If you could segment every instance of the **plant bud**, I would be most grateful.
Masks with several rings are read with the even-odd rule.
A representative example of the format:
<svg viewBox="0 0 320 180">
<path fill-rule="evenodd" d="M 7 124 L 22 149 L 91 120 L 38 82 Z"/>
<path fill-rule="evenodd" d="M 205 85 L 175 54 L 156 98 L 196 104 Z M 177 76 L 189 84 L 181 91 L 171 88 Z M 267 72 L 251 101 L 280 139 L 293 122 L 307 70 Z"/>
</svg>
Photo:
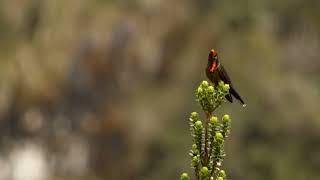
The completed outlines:
<svg viewBox="0 0 320 180">
<path fill-rule="evenodd" d="M 225 123 L 229 123 L 231 121 L 230 116 L 226 114 L 226 116 L 225 114 L 222 118 L 222 121 Z"/>
<path fill-rule="evenodd" d="M 208 91 L 211 95 L 214 91 L 214 90 L 213 86 L 209 86 L 208 89 Z"/>
<path fill-rule="evenodd" d="M 202 127 L 202 122 L 198 120 L 198 121 L 195 122 L 195 128 L 198 129 L 202 129 L 203 125 Z"/>
<path fill-rule="evenodd" d="M 201 174 L 204 175 L 208 175 L 209 171 L 207 167 L 206 168 L 205 166 L 201 168 Z"/>
<path fill-rule="evenodd" d="M 190 179 L 187 173 L 182 173 L 180 179 L 181 180 L 189 180 Z"/>
<path fill-rule="evenodd" d="M 208 87 L 209 85 L 210 84 L 206 81 L 202 81 L 201 85 L 204 87 Z"/>
<path fill-rule="evenodd" d="M 218 176 L 221 177 L 225 178 L 226 176 L 226 175 L 224 170 L 220 170 Z"/>
<path fill-rule="evenodd" d="M 223 135 L 219 132 L 218 131 L 215 135 L 215 139 L 220 142 L 224 141 L 223 140 Z"/>
<path fill-rule="evenodd" d="M 210 119 L 210 123 L 213 124 L 217 124 L 218 122 L 218 118 L 216 116 L 212 116 Z"/>
<path fill-rule="evenodd" d="M 228 92 L 230 88 L 230 85 L 228 84 L 224 84 L 223 89 L 224 91 Z"/>
</svg>

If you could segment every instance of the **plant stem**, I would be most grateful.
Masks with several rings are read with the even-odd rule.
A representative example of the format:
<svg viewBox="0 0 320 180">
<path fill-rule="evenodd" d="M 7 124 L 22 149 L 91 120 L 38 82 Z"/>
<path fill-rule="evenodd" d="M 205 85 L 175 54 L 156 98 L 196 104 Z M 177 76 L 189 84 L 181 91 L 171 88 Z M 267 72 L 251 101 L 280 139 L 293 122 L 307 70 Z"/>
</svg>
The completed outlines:
<svg viewBox="0 0 320 180">
<path fill-rule="evenodd" d="M 215 166 L 213 166 L 213 168 L 211 172 L 211 175 L 209 175 L 213 177 L 216 173 L 215 174 L 216 170 Z M 216 162 L 213 163 L 216 164 Z"/>
<path fill-rule="evenodd" d="M 205 131 L 205 149 L 204 153 L 205 151 L 204 158 L 204 166 L 207 166 L 209 162 L 209 158 L 210 154 L 208 151 L 209 142 L 208 141 L 208 125 L 210 121 L 211 116 L 212 118 L 212 113 L 208 112 L 204 113 L 206 114 Z"/>
<path fill-rule="evenodd" d="M 195 169 L 195 172 L 196 180 L 200 180 L 199 173 L 199 167 L 198 165 Z"/>
</svg>

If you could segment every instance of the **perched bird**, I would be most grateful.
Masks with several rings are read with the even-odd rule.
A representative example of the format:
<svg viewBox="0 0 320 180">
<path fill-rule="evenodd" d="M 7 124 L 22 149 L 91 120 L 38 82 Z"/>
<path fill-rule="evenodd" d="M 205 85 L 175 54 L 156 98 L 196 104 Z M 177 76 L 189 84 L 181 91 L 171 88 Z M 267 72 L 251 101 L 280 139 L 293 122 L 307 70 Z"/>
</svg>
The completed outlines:
<svg viewBox="0 0 320 180">
<path fill-rule="evenodd" d="M 216 51 L 212 49 L 209 54 L 208 59 L 208 63 L 206 69 L 206 74 L 210 81 L 216 85 L 218 85 L 219 81 L 223 81 L 225 84 L 229 84 L 230 86 L 229 93 L 226 97 L 226 99 L 232 103 L 233 101 L 232 96 L 233 96 L 238 100 L 240 101 L 243 107 L 247 106 L 233 87 L 230 79 L 226 71 L 219 61 L 217 51 Z"/>
</svg>

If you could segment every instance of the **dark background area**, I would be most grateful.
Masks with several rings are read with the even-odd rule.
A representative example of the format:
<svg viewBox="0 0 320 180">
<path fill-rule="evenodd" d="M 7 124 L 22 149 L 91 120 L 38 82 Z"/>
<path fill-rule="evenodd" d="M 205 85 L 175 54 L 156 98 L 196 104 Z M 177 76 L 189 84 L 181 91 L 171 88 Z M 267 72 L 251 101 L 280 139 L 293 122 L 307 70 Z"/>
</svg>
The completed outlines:
<svg viewBox="0 0 320 180">
<path fill-rule="evenodd" d="M 236 88 L 248 105 L 243 109 L 239 103 L 226 103 L 216 111 L 216 115 L 230 114 L 232 121 L 231 133 L 226 145 L 227 156 L 224 165 L 230 180 L 250 180 L 297 180 L 318 179 L 320 175 L 320 118 L 319 114 L 320 86 L 320 1 L 316 0 L 241 0 L 233 1 L 211 0 L 134 0 L 130 1 L 96 0 L 89 1 L 81 0 L 5 0 L 0 3 L 0 179 L 9 180 L 98 180 L 105 179 L 120 180 L 124 179 L 143 180 L 178 179 L 181 172 L 186 171 L 193 175 L 188 154 L 191 144 L 188 122 L 189 113 L 201 110 L 194 97 L 194 90 L 202 80 L 206 79 L 204 71 L 209 50 L 216 49 Z"/>
</svg>

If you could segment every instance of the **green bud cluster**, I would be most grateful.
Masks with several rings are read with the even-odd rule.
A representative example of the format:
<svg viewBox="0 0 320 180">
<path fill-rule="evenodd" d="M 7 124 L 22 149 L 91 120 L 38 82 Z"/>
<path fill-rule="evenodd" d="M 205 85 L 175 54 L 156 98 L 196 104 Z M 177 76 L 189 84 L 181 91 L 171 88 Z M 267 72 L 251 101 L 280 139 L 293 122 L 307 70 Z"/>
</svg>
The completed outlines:
<svg viewBox="0 0 320 180">
<path fill-rule="evenodd" d="M 231 119 L 229 115 L 224 115 L 221 119 L 217 117 L 212 115 L 213 111 L 218 107 L 225 101 L 225 97 L 229 92 L 230 87 L 228 84 L 224 84 L 221 80 L 217 86 L 211 86 L 207 81 L 203 81 L 197 89 L 196 92 L 196 98 L 203 110 L 206 116 L 206 121 L 201 120 L 199 113 L 193 111 L 190 116 L 190 129 L 193 140 L 193 143 L 189 154 L 191 158 L 191 166 L 194 168 L 196 177 L 197 180 L 226 180 L 226 173 L 222 170 L 220 170 L 222 162 L 225 156 L 224 145 L 225 139 L 230 132 L 231 123 Z M 180 179 L 183 180 L 189 180 L 189 174 L 183 173 Z"/>
<path fill-rule="evenodd" d="M 226 116 L 225 114 L 222 118 L 221 132 L 223 136 L 223 137 L 227 137 L 230 132 L 231 125 L 231 121 L 230 116 L 226 114 Z"/>
<path fill-rule="evenodd" d="M 224 147 L 224 138 L 222 134 L 223 133 L 217 132 L 215 135 L 214 140 L 212 146 L 212 150 L 213 150 L 210 161 L 210 167 L 212 167 L 212 171 L 213 171 L 217 170 L 214 168 L 220 167 L 223 160 L 225 156 Z"/>
<path fill-rule="evenodd" d="M 198 113 L 196 112 L 192 112 L 191 115 L 190 120 L 190 124 L 191 134 L 193 138 L 193 142 L 194 144 L 197 148 L 197 154 L 200 154 L 202 147 L 202 141 L 203 127 L 202 122 Z"/>
<path fill-rule="evenodd" d="M 219 129 L 219 125 L 218 118 L 214 116 L 213 116 L 210 118 L 208 130 L 209 134 L 209 141 L 210 149 L 212 149 L 214 144 L 213 144 L 214 142 L 214 138 L 217 131 L 218 133 Z"/>
<path fill-rule="evenodd" d="M 196 98 L 197 100 L 200 104 L 203 110 L 207 113 L 212 113 L 221 103 L 225 101 L 225 97 L 229 92 L 230 87 L 228 84 L 224 84 L 223 81 L 220 81 L 218 85 L 219 86 L 211 86 L 207 81 L 203 81 L 196 91 Z"/>
<path fill-rule="evenodd" d="M 193 144 L 189 154 L 191 158 L 191 166 L 196 170 L 194 171 L 199 171 L 199 170 L 201 163 L 201 159 L 202 143 L 203 139 L 202 141 L 203 127 L 202 122 L 198 113 L 196 112 L 192 112 L 190 118 L 190 126 L 191 134 L 193 138 Z M 199 172 L 198 173 L 199 175 Z"/>
<path fill-rule="evenodd" d="M 224 115 L 220 121 L 219 121 L 217 117 L 213 116 L 211 118 L 209 124 L 209 131 L 210 157 L 208 168 L 212 171 L 212 175 L 216 169 L 216 167 L 220 167 L 223 160 L 225 156 L 224 145 L 225 138 L 226 138 L 230 131 L 231 124 L 231 120 L 229 115 Z"/>
</svg>

